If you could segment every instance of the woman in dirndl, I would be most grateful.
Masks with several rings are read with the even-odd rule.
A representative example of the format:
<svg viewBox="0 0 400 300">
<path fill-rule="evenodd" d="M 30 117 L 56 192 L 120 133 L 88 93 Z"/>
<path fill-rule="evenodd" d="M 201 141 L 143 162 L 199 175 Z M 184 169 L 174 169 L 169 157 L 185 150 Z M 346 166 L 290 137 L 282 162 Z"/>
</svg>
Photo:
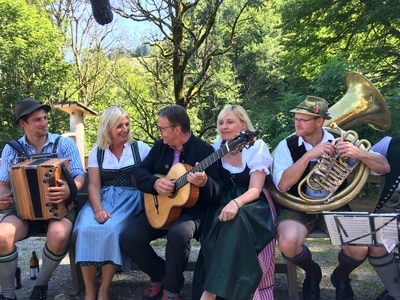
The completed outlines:
<svg viewBox="0 0 400 300">
<path fill-rule="evenodd" d="M 201 249 L 194 279 L 192 298 L 205 300 L 218 298 L 233 300 L 256 299 L 273 299 L 274 272 L 275 260 L 274 256 L 275 238 L 274 224 L 276 215 L 274 209 L 272 200 L 264 188 L 265 179 L 272 161 L 272 157 L 266 144 L 261 140 L 256 140 L 253 145 L 238 152 L 233 151 L 222 157 L 220 163 L 220 174 L 224 183 L 224 193 L 218 207 L 210 214 L 201 239 Z M 244 108 L 238 105 L 231 105 L 224 108 L 219 114 L 217 124 L 219 135 L 213 147 L 217 149 L 226 141 L 230 141 L 241 132 L 246 130 L 255 131 Z"/>
<path fill-rule="evenodd" d="M 134 141 L 130 133 L 130 117 L 121 107 L 111 106 L 101 115 L 98 130 L 97 145 L 90 152 L 88 162 L 88 171 L 89 175 L 88 192 L 89 201 L 83 207 L 79 213 L 73 231 L 72 239 L 76 244 L 76 263 L 81 266 L 86 291 L 85 300 L 108 300 L 111 286 L 111 282 L 117 267 L 121 267 L 123 271 L 129 271 L 131 263 L 129 257 L 122 253 L 119 244 L 119 236 L 121 231 L 125 229 L 129 221 L 143 210 L 141 194 L 133 185 L 131 178 L 132 171 L 148 154 L 150 147 L 141 141 Z M 102 278 L 98 293 L 96 293 L 96 267 L 102 267 Z"/>
</svg>

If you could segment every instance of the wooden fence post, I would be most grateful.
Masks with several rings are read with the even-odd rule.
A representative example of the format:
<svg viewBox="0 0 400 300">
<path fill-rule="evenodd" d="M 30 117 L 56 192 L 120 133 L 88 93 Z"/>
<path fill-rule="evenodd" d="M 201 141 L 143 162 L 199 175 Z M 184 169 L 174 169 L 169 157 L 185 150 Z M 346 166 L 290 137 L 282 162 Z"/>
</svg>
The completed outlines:
<svg viewBox="0 0 400 300">
<path fill-rule="evenodd" d="M 85 170 L 87 168 L 85 160 L 84 141 L 84 116 L 95 116 L 99 114 L 97 112 L 78 102 L 64 102 L 62 103 L 58 103 L 54 104 L 54 107 L 69 114 L 70 116 L 70 132 L 62 135 L 71 137 L 76 143 L 79 151 L 82 164 Z"/>
</svg>

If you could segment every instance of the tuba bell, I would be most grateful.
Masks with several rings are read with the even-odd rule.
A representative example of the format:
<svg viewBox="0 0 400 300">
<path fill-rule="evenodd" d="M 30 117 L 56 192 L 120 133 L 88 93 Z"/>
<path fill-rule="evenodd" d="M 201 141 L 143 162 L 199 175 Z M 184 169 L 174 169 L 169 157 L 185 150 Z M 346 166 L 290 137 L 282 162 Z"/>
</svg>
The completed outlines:
<svg viewBox="0 0 400 300">
<path fill-rule="evenodd" d="M 271 175 L 267 176 L 267 187 L 274 200 L 281 205 L 289 209 L 313 213 L 337 209 L 354 199 L 359 193 L 368 179 L 370 170 L 362 163 L 357 163 L 349 167 L 344 165 L 347 163 L 337 157 L 324 157 L 319 159 L 317 164 L 303 180 L 299 184 L 299 196 L 295 196 L 286 192 L 283 193 L 277 190 L 272 180 Z M 330 114 L 332 118 L 324 122 L 324 126 L 327 131 L 346 140 L 356 144 L 361 148 L 368 151 L 371 145 L 367 140 L 358 140 L 358 136 L 356 132 L 350 130 L 346 132 L 345 130 L 360 124 L 366 124 L 379 131 L 385 131 L 389 129 L 391 125 L 391 115 L 385 101 L 380 93 L 368 79 L 361 75 L 356 73 L 348 73 L 345 79 L 346 94 L 335 104 L 329 109 Z M 326 189 L 329 193 L 328 197 L 319 198 L 306 195 L 300 189 L 302 184 L 312 185 L 317 189 Z M 353 178 L 348 181 L 348 185 L 343 190 L 335 192 L 340 185 L 349 175 Z M 338 179 L 338 171 L 344 174 Z"/>
</svg>

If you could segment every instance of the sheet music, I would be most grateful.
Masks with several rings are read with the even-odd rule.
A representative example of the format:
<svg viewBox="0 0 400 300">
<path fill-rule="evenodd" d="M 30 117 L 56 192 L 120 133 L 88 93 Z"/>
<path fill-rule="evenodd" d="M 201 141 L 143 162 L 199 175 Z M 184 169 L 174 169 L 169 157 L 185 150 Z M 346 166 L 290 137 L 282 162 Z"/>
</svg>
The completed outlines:
<svg viewBox="0 0 400 300">
<path fill-rule="evenodd" d="M 396 217 L 399 216 L 394 213 L 392 214 L 385 214 L 385 216 L 375 216 L 375 228 L 377 229 L 383 227 L 376 232 L 377 242 L 384 245 L 388 252 L 391 252 L 398 243 L 399 241 L 398 225 Z M 374 216 L 376 214 L 370 214 Z"/>
<path fill-rule="evenodd" d="M 324 215 L 330 238 L 333 245 L 342 245 L 350 241 L 354 240 L 368 232 L 371 232 L 370 222 L 368 214 L 354 216 L 354 213 L 348 214 L 346 212 L 338 214 L 336 213 L 328 214 Z M 354 242 L 360 244 L 372 244 L 372 236 L 369 235 Z M 334 218 L 338 218 L 340 224 L 339 228 L 336 219 Z"/>
<path fill-rule="evenodd" d="M 399 229 L 397 224 L 397 220 L 400 215 L 396 213 L 375 214 L 360 212 L 323 212 L 329 235 L 333 245 L 342 245 L 346 244 L 353 245 L 383 245 L 390 252 L 399 242 Z"/>
</svg>

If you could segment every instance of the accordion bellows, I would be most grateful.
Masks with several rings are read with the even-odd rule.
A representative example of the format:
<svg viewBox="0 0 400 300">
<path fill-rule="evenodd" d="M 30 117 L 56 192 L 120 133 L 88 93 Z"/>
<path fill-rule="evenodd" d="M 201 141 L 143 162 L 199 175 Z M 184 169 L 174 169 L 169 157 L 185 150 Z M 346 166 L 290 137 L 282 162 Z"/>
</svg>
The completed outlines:
<svg viewBox="0 0 400 300">
<path fill-rule="evenodd" d="M 68 158 L 45 158 L 43 159 L 35 159 L 22 162 L 11 166 L 10 170 L 11 188 L 18 216 L 23 220 L 37 220 L 60 219 L 66 215 L 74 206 L 72 202 L 67 208 L 65 204 L 55 204 L 50 201 L 46 194 L 49 187 L 58 186 L 57 181 L 59 179 L 65 180 L 62 171 L 62 163 L 70 170 Z"/>
</svg>

